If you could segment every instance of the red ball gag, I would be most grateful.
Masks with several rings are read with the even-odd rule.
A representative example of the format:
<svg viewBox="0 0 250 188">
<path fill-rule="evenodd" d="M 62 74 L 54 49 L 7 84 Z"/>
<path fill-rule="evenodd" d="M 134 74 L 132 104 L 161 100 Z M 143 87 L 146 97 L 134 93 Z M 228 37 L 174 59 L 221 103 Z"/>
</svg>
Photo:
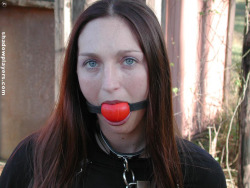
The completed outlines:
<svg viewBox="0 0 250 188">
<path fill-rule="evenodd" d="M 102 104 L 101 108 L 101 112 L 104 117 L 108 120 L 112 122 L 119 122 L 125 119 L 130 113 L 130 108 L 128 103 L 122 102 L 123 103 L 111 104 L 105 104 L 107 103 Z"/>
</svg>

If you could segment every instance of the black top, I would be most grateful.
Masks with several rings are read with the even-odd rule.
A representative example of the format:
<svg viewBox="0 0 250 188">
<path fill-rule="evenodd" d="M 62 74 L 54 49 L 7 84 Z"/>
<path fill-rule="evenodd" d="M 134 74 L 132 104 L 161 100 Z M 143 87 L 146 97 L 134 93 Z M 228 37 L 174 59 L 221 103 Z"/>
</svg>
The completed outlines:
<svg viewBox="0 0 250 188">
<path fill-rule="evenodd" d="M 181 161 L 184 180 L 184 188 L 225 188 L 226 186 L 225 178 L 222 170 L 219 164 L 204 150 L 189 141 L 184 140 L 185 149 L 179 152 Z M 75 173 L 76 187 L 97 188 L 101 187 L 104 188 L 124 188 L 126 187 L 122 176 L 124 171 L 123 160 L 118 158 L 117 157 L 106 153 L 94 142 L 89 153 L 89 160 L 87 163 L 87 168 L 85 172 L 80 171 Z M 32 148 L 33 142 L 30 136 L 18 145 L 7 162 L 3 170 L 0 180 L 0 188 L 22 188 L 28 187 L 33 175 L 32 154 Z M 135 158 L 128 161 L 130 170 L 131 168 L 135 175 L 136 180 L 140 180 L 144 181 L 148 180 L 152 180 L 152 167 L 150 159 L 140 158 Z"/>
</svg>

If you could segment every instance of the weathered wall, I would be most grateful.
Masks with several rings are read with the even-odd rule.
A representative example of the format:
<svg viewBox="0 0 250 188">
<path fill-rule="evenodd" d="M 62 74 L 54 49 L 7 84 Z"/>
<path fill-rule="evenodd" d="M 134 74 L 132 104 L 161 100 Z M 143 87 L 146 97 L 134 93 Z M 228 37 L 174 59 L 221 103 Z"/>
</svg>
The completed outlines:
<svg viewBox="0 0 250 188">
<path fill-rule="evenodd" d="M 36 8 L 25 8 L 8 6 L 8 7 L 0 9 L 0 33 L 5 32 L 6 54 L 6 62 L 5 64 L 6 76 L 5 80 L 6 86 L 5 96 L 1 96 L 0 121 L 0 158 L 7 159 L 14 148 L 25 136 L 29 135 L 32 131 L 36 130 L 44 124 L 54 105 L 54 19 L 53 10 Z"/>
</svg>

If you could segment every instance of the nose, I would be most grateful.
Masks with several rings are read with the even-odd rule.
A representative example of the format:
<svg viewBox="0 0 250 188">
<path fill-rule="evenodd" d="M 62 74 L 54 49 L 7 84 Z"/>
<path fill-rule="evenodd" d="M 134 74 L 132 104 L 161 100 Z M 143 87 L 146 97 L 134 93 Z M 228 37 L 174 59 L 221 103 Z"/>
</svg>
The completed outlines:
<svg viewBox="0 0 250 188">
<path fill-rule="evenodd" d="M 102 86 L 103 90 L 104 90 L 110 93 L 116 91 L 118 88 L 119 90 L 120 85 L 119 80 L 119 72 L 116 67 L 116 65 L 112 64 L 106 64 L 106 66 L 104 68 L 102 79 Z"/>
</svg>

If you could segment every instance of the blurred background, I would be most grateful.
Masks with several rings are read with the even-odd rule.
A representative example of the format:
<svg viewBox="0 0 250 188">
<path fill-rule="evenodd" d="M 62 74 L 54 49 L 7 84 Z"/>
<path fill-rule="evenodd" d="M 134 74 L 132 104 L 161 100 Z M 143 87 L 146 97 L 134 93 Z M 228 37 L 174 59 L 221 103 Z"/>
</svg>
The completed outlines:
<svg viewBox="0 0 250 188">
<path fill-rule="evenodd" d="M 172 72 L 174 109 L 176 121 L 183 137 L 195 143 L 206 150 L 219 162 L 223 169 L 227 180 L 228 187 L 250 187 L 250 98 L 249 85 L 250 43 L 249 21 L 250 17 L 250 0 L 145 0 L 155 13 L 162 27 L 166 42 Z M 1 55 L 0 64 L 1 78 L 0 113 L 0 172 L 11 153 L 18 143 L 27 136 L 41 127 L 45 124 L 55 105 L 57 100 L 65 48 L 73 25 L 79 14 L 96 0 L 0 0 L 0 51 Z"/>
</svg>

